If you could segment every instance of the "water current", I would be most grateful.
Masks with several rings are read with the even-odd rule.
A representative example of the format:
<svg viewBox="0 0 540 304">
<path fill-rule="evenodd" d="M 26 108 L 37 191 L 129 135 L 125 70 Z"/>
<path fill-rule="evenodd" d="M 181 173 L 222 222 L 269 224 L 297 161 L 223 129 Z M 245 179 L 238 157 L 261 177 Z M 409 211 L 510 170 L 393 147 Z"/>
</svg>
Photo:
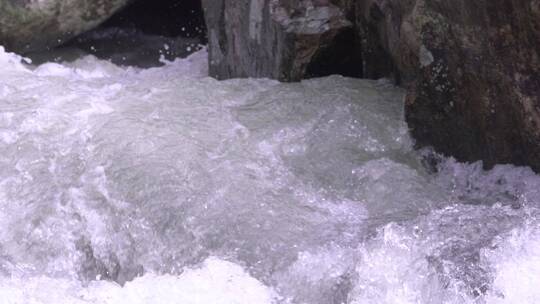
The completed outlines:
<svg viewBox="0 0 540 304">
<path fill-rule="evenodd" d="M 157 68 L 123 67 L 88 55 L 71 62 L 31 64 L 28 60 L 0 49 L 0 303 L 261 303 L 356 304 L 371 303 L 540 303 L 540 177 L 527 168 L 502 165 L 486 172 L 480 163 L 463 164 L 426 150 L 415 151 L 403 115 L 403 91 L 385 80 L 364 80 L 333 76 L 289 84 L 263 79 L 240 79 L 220 81 L 208 77 L 206 51 L 202 50 Z"/>
</svg>

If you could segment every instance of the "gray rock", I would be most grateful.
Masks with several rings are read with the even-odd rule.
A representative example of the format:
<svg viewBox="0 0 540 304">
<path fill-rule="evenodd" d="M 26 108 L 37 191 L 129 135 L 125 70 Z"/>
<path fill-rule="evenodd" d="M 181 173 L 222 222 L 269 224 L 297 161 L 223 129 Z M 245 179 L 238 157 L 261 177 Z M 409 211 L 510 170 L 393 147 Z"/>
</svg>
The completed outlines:
<svg viewBox="0 0 540 304">
<path fill-rule="evenodd" d="M 316 74 L 322 68 L 317 65 L 326 63 L 320 59 L 327 58 L 340 59 L 333 65 L 347 65 L 349 61 L 358 60 L 352 49 L 357 46 L 350 40 L 354 38 L 353 24 L 346 17 L 342 9 L 326 0 L 308 1 L 266 0 L 202 0 L 208 31 L 210 58 L 209 62 L 211 75 L 221 79 L 235 77 L 268 77 L 285 81 L 296 81 Z M 340 54 L 344 54 L 348 58 L 344 58 Z M 327 56 L 334 51 L 333 56 Z"/>
<path fill-rule="evenodd" d="M 32 0 L 0 0 L 0 44 L 12 51 L 25 52 L 42 49 L 60 44 L 73 37 L 98 25 L 109 17 L 120 8 L 124 6 L 129 0 L 42 0 L 38 1 Z"/>
</svg>

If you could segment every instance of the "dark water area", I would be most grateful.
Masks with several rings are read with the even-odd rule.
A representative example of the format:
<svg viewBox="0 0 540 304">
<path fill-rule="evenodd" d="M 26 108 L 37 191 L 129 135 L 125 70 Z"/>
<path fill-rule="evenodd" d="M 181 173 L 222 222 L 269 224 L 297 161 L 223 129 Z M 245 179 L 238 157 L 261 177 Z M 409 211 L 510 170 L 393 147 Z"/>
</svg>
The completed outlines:
<svg viewBox="0 0 540 304">
<path fill-rule="evenodd" d="M 56 62 L 73 61 L 85 55 L 93 55 L 101 59 L 108 60 L 117 65 L 145 68 L 161 66 L 167 61 L 171 61 L 177 58 L 184 58 L 202 48 L 206 43 L 206 30 L 203 13 L 200 1 L 187 1 L 169 0 L 149 1 L 139 0 L 132 3 L 114 15 L 106 22 L 94 30 L 84 33 L 59 47 L 42 52 L 25 54 L 37 64 L 48 62 Z"/>
<path fill-rule="evenodd" d="M 157 0 L 153 1 L 143 0 L 137 0 L 121 11 L 113 16 L 102 26 L 106 28 L 111 27 L 127 28 L 136 29 L 148 35 L 153 35 L 171 37 L 198 38 L 204 41 L 206 34 L 206 29 L 201 1 L 187 0 Z"/>
</svg>

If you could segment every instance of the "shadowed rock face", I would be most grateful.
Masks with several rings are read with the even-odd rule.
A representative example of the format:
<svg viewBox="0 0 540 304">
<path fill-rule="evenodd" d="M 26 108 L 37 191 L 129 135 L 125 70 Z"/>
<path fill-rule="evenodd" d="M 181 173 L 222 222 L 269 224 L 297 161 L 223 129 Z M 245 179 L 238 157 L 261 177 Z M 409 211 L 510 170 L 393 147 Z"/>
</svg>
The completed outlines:
<svg viewBox="0 0 540 304">
<path fill-rule="evenodd" d="M 42 49 L 60 44 L 73 37 L 100 24 L 120 8 L 124 6 L 129 0 L 43 0 L 39 1 L 23 0 L 0 0 L 0 43 L 10 50 L 20 52 L 24 52 Z"/>
<path fill-rule="evenodd" d="M 242 77 L 269 77 L 287 81 L 344 71 L 343 67 L 356 70 L 355 76 L 374 78 L 391 76 L 408 89 L 406 104 L 406 118 L 419 146 L 433 145 L 438 151 L 465 161 L 483 160 L 487 168 L 497 163 L 511 163 L 530 166 L 540 172 L 540 0 L 455 0 L 451 1 L 427 0 L 203 0 L 209 32 L 210 68 L 212 75 L 219 78 Z"/>
</svg>

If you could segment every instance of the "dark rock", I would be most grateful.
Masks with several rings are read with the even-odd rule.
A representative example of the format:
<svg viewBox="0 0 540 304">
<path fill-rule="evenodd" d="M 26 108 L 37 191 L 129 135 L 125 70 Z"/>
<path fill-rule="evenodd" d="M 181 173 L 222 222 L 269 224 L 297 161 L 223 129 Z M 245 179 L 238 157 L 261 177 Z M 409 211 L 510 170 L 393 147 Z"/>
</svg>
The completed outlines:
<svg viewBox="0 0 540 304">
<path fill-rule="evenodd" d="M 532 166 L 536 171 L 540 169 L 540 0 L 482 0 L 474 1 L 460 0 L 448 1 L 426 0 L 382 0 L 378 1 L 360 1 L 363 5 L 359 6 L 361 24 L 371 30 L 372 40 L 368 45 L 373 48 L 381 48 L 388 53 L 404 84 L 409 89 L 406 103 L 406 118 L 419 147 L 431 145 L 441 152 L 464 161 L 483 160 L 487 168 L 497 163 L 509 163 Z"/>
<path fill-rule="evenodd" d="M 104 21 L 120 8 L 124 6 L 129 0 L 45 0 L 38 1 L 21 0 L 0 0 L 0 44 L 12 51 L 25 52 L 37 50 L 58 45 L 77 35 L 94 27 Z"/>
</svg>

